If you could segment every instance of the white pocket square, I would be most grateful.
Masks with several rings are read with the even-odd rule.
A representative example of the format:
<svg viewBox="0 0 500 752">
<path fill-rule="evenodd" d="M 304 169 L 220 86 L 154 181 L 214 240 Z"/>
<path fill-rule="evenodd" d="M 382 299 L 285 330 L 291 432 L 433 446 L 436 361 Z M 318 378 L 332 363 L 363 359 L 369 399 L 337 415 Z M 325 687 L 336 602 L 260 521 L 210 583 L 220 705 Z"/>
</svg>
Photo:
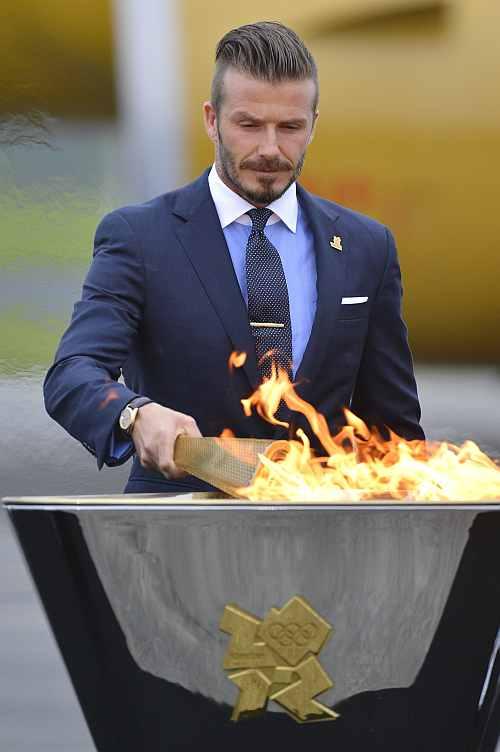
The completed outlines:
<svg viewBox="0 0 500 752">
<path fill-rule="evenodd" d="M 363 296 L 361 297 L 343 297 L 341 301 L 341 304 L 349 304 L 347 305 L 355 304 L 359 304 L 367 302 L 368 298 L 367 296 Z"/>
</svg>

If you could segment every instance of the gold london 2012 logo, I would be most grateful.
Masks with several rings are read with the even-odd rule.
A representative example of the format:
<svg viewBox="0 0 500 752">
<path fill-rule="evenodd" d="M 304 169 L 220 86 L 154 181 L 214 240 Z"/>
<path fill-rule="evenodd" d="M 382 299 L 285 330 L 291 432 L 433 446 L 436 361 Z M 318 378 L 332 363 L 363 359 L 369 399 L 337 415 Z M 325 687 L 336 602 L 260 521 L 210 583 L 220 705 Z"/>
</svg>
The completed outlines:
<svg viewBox="0 0 500 752">
<path fill-rule="evenodd" d="M 269 699 L 278 703 L 298 722 L 333 720 L 339 717 L 336 713 L 313 698 L 334 685 L 318 661 L 317 656 L 334 629 L 311 606 L 303 597 L 294 596 L 281 609 L 271 608 L 262 621 L 234 604 L 226 605 L 219 628 L 231 637 L 222 667 L 228 672 L 228 678 L 236 684 L 240 691 L 231 719 L 235 721 L 265 711 Z"/>
</svg>

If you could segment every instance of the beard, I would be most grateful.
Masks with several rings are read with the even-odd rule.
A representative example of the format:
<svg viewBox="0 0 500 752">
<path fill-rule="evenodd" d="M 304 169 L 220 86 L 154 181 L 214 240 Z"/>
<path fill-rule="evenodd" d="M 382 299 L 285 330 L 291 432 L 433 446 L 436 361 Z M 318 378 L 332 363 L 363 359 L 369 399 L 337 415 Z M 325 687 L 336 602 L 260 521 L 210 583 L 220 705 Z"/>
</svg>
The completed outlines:
<svg viewBox="0 0 500 752">
<path fill-rule="evenodd" d="M 273 188 L 275 178 L 272 174 L 268 179 L 260 175 L 261 188 L 253 189 L 244 185 L 239 177 L 235 157 L 225 145 L 218 128 L 218 140 L 217 151 L 218 163 L 226 180 L 235 192 L 252 204 L 267 205 L 281 196 L 300 175 L 304 163 L 306 152 L 303 152 L 296 165 L 279 158 L 268 160 L 261 158 L 243 160 L 240 165 L 241 170 L 247 169 L 267 171 L 281 171 L 290 173 L 290 178 L 283 188 Z"/>
</svg>

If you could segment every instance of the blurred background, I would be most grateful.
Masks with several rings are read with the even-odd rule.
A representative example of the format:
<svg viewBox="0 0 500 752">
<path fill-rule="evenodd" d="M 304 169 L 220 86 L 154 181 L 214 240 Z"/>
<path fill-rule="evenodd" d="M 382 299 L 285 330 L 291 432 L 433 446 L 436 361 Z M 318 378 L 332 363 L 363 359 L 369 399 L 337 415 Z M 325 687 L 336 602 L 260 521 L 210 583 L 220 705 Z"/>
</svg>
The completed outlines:
<svg viewBox="0 0 500 752">
<path fill-rule="evenodd" d="M 301 182 L 312 191 L 378 218 L 392 228 L 398 242 L 404 285 L 404 308 L 414 355 L 426 433 L 432 438 L 461 442 L 470 437 L 493 457 L 500 457 L 500 96 L 500 48 L 498 44 L 500 5 L 486 0 L 317 0 L 294 5 L 284 0 L 254 0 L 251 10 L 229 0 L 147 0 L 75 0 L 2 0 L 0 7 L 0 402 L 8 416 L 0 438 L 0 496 L 121 492 L 129 468 L 97 471 L 94 459 L 44 414 L 40 386 L 79 293 L 91 256 L 94 229 L 104 213 L 124 203 L 144 200 L 191 180 L 212 162 L 213 152 L 202 125 L 201 104 L 208 97 L 216 43 L 229 28 L 259 20 L 279 20 L 297 30 L 315 57 L 320 72 L 320 119 Z M 92 745 L 3 513 L 0 517 L 0 748 L 11 752 L 92 750 Z"/>
</svg>

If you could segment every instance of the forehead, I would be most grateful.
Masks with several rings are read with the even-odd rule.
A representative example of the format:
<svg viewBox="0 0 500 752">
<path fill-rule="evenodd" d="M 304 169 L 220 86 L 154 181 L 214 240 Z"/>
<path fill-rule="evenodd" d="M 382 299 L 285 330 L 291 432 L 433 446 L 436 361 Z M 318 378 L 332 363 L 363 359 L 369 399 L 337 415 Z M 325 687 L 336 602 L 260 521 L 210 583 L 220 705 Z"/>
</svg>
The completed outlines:
<svg viewBox="0 0 500 752">
<path fill-rule="evenodd" d="M 313 79 L 307 79 L 298 81 L 292 80 L 273 82 L 258 79 L 230 67 L 224 74 L 222 90 L 223 94 L 222 108 L 228 116 L 238 110 L 244 110 L 261 117 L 265 115 L 270 117 L 274 113 L 279 116 L 296 117 L 307 115 L 312 116 L 312 106 L 316 91 Z"/>
</svg>

